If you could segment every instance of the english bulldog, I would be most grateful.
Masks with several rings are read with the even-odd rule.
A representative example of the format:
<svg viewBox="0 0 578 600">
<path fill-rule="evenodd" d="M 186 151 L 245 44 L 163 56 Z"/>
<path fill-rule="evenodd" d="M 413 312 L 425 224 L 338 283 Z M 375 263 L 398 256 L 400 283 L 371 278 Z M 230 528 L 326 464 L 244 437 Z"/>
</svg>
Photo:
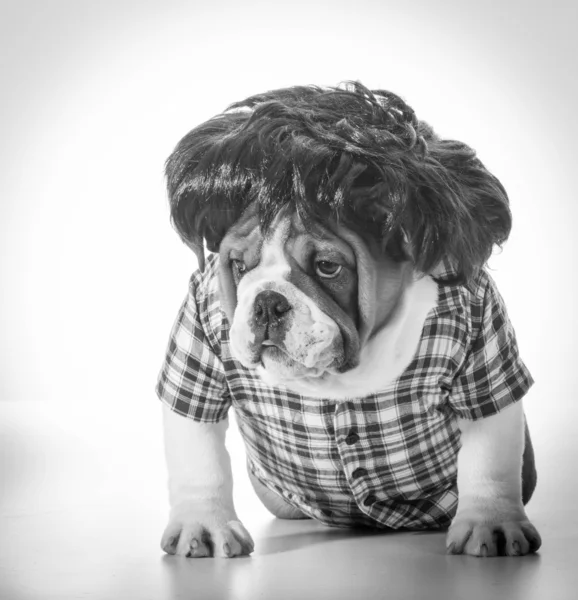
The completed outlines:
<svg viewBox="0 0 578 600">
<path fill-rule="evenodd" d="M 156 391 L 162 401 L 171 511 L 160 546 L 168 553 L 194 557 L 232 557 L 252 553 L 255 544 L 234 510 L 230 461 L 225 445 L 228 408 L 234 407 L 247 451 L 249 475 L 259 499 L 278 518 L 313 518 L 332 526 L 447 530 L 447 552 L 479 556 L 524 555 L 538 550 L 541 538 L 524 511 L 537 483 L 533 451 L 521 401 L 533 380 L 519 356 L 514 332 L 495 284 L 484 268 L 495 244 L 503 244 L 511 229 L 511 218 L 506 191 L 466 144 L 441 138 L 397 95 L 350 82 L 337 87 L 300 86 L 259 94 L 237 103 L 184 136 L 166 163 L 172 221 L 180 236 L 194 250 L 199 264 L 174 327 Z"/>
</svg>

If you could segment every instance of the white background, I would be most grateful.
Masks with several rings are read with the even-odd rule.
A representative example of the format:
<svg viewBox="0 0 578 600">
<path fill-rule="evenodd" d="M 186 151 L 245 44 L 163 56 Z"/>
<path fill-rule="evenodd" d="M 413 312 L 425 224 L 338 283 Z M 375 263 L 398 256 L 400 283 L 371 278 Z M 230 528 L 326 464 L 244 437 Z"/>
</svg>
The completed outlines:
<svg viewBox="0 0 578 600">
<path fill-rule="evenodd" d="M 574 473 L 576 446 L 570 443 L 578 416 L 575 387 L 577 217 L 575 191 L 577 122 L 576 5 L 572 1 L 407 2 L 369 1 L 214 1 L 4 1 L 0 10 L 0 319 L 0 401 L 25 408 L 38 423 L 31 444 L 41 446 L 46 428 L 75 436 L 79 454 L 91 452 L 105 479 L 113 464 L 125 468 L 127 487 L 145 481 L 152 463 L 161 468 L 160 407 L 153 391 L 171 326 L 196 262 L 169 225 L 162 164 L 180 138 L 195 125 L 252 93 L 297 84 L 333 85 L 350 78 L 400 94 L 443 135 L 468 142 L 508 189 L 514 218 L 513 233 L 504 251 L 490 261 L 517 333 L 521 353 L 537 382 L 526 403 L 544 486 L 552 471 Z M 237 471 L 242 469 L 242 448 L 233 436 L 232 448 Z M 75 495 L 71 490 L 42 499 L 60 505 Z M 19 478 L 31 477 L 34 465 L 23 460 Z M 78 475 L 76 494 L 93 484 Z M 164 480 L 150 487 L 164 497 Z"/>
</svg>

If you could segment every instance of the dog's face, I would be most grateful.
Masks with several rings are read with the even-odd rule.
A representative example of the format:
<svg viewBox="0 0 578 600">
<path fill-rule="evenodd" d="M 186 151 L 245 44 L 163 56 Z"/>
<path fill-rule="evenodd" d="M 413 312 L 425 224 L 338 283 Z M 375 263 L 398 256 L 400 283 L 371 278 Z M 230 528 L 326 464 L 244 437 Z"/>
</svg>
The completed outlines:
<svg viewBox="0 0 578 600">
<path fill-rule="evenodd" d="M 278 216 L 265 235 L 261 232 L 258 215 L 250 207 L 225 236 L 220 247 L 220 282 L 221 304 L 231 324 L 230 337 L 232 353 L 245 367 L 255 368 L 266 381 L 299 390 L 321 386 L 328 376 L 340 376 L 359 365 L 362 347 L 391 317 L 412 274 L 409 262 L 395 262 L 372 250 L 356 233 L 341 226 L 326 224 L 305 227 L 296 213 L 285 213 Z"/>
</svg>

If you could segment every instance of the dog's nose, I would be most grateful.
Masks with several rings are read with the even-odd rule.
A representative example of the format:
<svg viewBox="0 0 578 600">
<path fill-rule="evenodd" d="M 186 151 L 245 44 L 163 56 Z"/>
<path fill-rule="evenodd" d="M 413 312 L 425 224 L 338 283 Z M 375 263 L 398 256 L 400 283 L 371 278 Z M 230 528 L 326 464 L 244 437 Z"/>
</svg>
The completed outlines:
<svg viewBox="0 0 578 600">
<path fill-rule="evenodd" d="M 257 324 L 261 325 L 274 324 L 279 322 L 292 308 L 286 297 L 279 293 L 271 290 L 267 290 L 259 293 L 256 297 L 254 303 L 254 317 Z"/>
</svg>

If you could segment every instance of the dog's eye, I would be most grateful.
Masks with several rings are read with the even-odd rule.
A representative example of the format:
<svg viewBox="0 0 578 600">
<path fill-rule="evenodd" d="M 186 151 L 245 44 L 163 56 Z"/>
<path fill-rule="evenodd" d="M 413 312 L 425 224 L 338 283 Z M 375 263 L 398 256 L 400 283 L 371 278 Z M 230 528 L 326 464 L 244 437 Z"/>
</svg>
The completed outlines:
<svg viewBox="0 0 578 600">
<path fill-rule="evenodd" d="M 247 268 L 243 261 L 234 259 L 231 262 L 232 268 L 234 273 L 236 277 L 240 278 L 241 277 L 247 272 Z"/>
<path fill-rule="evenodd" d="M 343 267 L 337 263 L 329 261 L 317 261 L 315 264 L 315 270 L 317 275 L 322 278 L 329 279 L 337 277 L 340 273 Z"/>
</svg>

